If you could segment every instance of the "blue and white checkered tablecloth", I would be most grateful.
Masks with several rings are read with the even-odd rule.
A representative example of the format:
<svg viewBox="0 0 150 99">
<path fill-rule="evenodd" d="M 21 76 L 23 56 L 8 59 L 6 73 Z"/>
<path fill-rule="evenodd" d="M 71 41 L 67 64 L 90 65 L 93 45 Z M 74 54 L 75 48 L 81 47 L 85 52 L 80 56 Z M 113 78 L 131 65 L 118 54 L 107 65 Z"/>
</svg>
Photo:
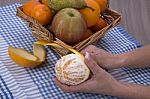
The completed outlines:
<svg viewBox="0 0 150 99">
<path fill-rule="evenodd" d="M 31 52 L 32 50 L 32 46 L 33 42 L 37 40 L 36 38 L 32 36 L 31 31 L 24 22 L 20 18 L 16 16 L 16 7 L 21 5 L 19 4 L 14 4 L 12 5 L 7 6 L 3 7 L 0 7 L 0 98 L 3 99 L 115 99 L 118 97 L 114 97 L 105 95 L 97 94 L 75 93 L 65 93 L 58 87 L 54 84 L 53 79 L 55 75 L 54 69 L 54 65 L 58 59 L 59 58 L 57 54 L 52 51 L 51 49 L 47 48 L 47 55 L 46 62 L 41 65 L 40 67 L 32 69 L 30 68 L 23 68 L 14 63 L 9 57 L 7 51 L 8 44 L 17 47 L 23 48 Z M 109 31 L 105 36 L 105 37 L 98 42 L 97 46 L 104 49 L 108 51 L 116 54 L 125 52 L 130 51 L 139 47 L 141 47 L 140 43 L 131 36 L 123 29 L 121 27 L 117 26 Z M 148 68 L 138 69 L 123 68 L 119 69 L 115 69 L 110 71 L 110 72 L 116 79 L 127 82 L 132 83 L 136 83 L 140 84 L 149 85 L 150 83 L 150 69 Z"/>
</svg>

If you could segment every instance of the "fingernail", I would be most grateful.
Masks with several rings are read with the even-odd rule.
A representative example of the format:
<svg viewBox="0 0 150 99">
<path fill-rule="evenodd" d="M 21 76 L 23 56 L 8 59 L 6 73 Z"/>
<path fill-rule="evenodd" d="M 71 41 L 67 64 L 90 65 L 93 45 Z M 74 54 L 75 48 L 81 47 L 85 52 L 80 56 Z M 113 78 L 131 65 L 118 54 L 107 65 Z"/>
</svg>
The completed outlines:
<svg viewBox="0 0 150 99">
<path fill-rule="evenodd" d="M 85 58 L 88 60 L 90 60 L 90 53 L 86 52 Z"/>
</svg>

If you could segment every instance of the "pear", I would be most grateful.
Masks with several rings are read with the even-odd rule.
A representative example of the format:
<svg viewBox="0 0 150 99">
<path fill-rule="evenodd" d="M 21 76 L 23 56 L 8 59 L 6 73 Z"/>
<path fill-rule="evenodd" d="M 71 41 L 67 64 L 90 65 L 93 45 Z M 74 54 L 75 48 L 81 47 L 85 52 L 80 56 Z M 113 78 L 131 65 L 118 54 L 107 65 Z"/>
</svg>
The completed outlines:
<svg viewBox="0 0 150 99">
<path fill-rule="evenodd" d="M 73 8 L 80 9 L 88 7 L 87 6 L 86 2 L 83 0 L 46 0 L 48 1 L 48 5 L 52 10 L 57 11 L 58 11 L 64 8 Z"/>
</svg>

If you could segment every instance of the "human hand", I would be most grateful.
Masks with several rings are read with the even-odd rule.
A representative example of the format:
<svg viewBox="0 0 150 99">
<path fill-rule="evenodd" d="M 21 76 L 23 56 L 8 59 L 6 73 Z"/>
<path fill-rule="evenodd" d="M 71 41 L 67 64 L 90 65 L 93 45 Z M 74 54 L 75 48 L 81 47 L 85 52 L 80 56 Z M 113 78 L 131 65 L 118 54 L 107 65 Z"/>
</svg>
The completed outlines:
<svg viewBox="0 0 150 99">
<path fill-rule="evenodd" d="M 86 52 L 90 53 L 91 57 L 97 62 L 97 64 L 103 68 L 108 69 L 112 69 L 121 67 L 121 63 L 124 61 L 123 58 L 116 54 L 113 54 L 106 51 L 102 49 L 98 48 L 97 47 L 93 45 L 89 45 L 88 47 L 81 51 L 81 53 L 85 55 Z"/>
<path fill-rule="evenodd" d="M 113 94 L 118 87 L 120 83 L 112 77 L 109 73 L 104 70 L 99 66 L 97 64 L 90 56 L 88 53 L 85 58 L 85 62 L 91 71 L 92 73 L 92 75 L 90 79 L 80 84 L 75 86 L 71 86 L 65 85 L 61 83 L 55 78 L 54 80 L 55 82 L 63 91 L 68 92 L 78 92 L 93 93 L 99 93 L 104 94 L 113 95 Z"/>
</svg>

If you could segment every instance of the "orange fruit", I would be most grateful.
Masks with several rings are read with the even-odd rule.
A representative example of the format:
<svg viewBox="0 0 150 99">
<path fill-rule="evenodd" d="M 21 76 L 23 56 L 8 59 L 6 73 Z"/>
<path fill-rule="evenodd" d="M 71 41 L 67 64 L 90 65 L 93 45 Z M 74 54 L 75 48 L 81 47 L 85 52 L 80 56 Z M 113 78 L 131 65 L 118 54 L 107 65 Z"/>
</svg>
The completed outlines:
<svg viewBox="0 0 150 99">
<path fill-rule="evenodd" d="M 107 22 L 102 18 L 100 17 L 99 19 L 94 26 L 89 29 L 93 30 L 91 31 L 95 33 L 96 32 L 102 29 L 107 26 Z"/>
<path fill-rule="evenodd" d="M 78 10 L 80 11 L 80 12 L 84 17 L 87 23 L 88 28 L 89 27 L 94 26 L 99 18 L 100 14 L 100 8 L 97 2 L 93 0 L 85 0 L 86 3 L 88 7 L 92 7 L 90 8 L 86 8 Z"/>
<path fill-rule="evenodd" d="M 108 6 L 108 0 L 94 0 L 99 4 L 101 11 L 101 12 L 105 11 Z"/>
<path fill-rule="evenodd" d="M 48 6 L 47 6 L 43 4 L 38 4 L 40 5 L 35 6 L 32 11 L 31 13 L 31 17 L 32 17 L 37 20 L 40 24 L 45 25 L 49 24 L 52 18 L 52 13 Z"/>
<path fill-rule="evenodd" d="M 30 16 L 33 9 L 36 5 L 40 4 L 41 3 L 37 1 L 39 0 L 30 0 L 24 4 L 23 5 L 23 11 L 26 15 Z"/>
<path fill-rule="evenodd" d="M 81 41 L 82 41 L 91 36 L 92 35 L 92 31 L 89 29 L 87 29 L 86 33 L 82 36 Z"/>
</svg>

